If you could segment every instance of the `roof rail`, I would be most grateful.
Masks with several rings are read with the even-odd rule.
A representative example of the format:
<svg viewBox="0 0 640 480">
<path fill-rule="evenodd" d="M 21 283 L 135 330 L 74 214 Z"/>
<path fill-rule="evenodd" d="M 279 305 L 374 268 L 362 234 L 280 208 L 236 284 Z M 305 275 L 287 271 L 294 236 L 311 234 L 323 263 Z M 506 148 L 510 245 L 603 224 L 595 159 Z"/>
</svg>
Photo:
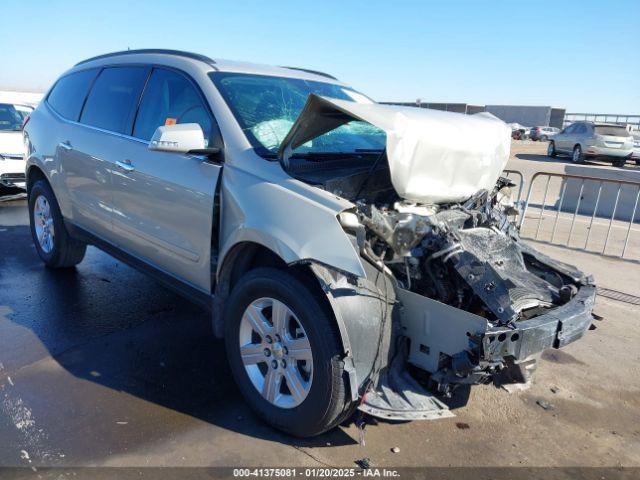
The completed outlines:
<svg viewBox="0 0 640 480">
<path fill-rule="evenodd" d="M 304 72 L 321 76 L 335 80 L 339 80 L 337 78 L 329 74 L 319 71 L 304 68 L 285 66 L 281 68 L 283 68 L 300 71 Z"/>
<path fill-rule="evenodd" d="M 214 60 L 206 56 L 194 53 L 176 50 L 164 49 L 138 49 L 136 50 L 130 50 L 114 52 L 96 56 L 77 63 L 76 66 L 95 60 L 116 56 L 134 54 L 164 54 L 178 56 L 198 60 L 213 66 L 216 62 Z"/>
</svg>

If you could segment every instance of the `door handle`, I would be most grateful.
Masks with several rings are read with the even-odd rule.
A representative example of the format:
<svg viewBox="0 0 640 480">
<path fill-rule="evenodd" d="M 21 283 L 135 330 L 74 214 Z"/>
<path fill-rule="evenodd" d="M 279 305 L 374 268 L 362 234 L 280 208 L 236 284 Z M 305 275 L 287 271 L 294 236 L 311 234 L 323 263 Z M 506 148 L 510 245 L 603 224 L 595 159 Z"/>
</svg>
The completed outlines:
<svg viewBox="0 0 640 480">
<path fill-rule="evenodd" d="M 122 161 L 116 161 L 116 165 L 122 170 L 126 172 L 131 172 L 135 170 L 134 166 L 132 165 L 130 160 L 126 160 Z"/>
<path fill-rule="evenodd" d="M 72 150 L 72 147 L 69 141 L 64 141 L 66 142 L 61 142 L 57 145 L 60 147 L 66 150 Z"/>
</svg>

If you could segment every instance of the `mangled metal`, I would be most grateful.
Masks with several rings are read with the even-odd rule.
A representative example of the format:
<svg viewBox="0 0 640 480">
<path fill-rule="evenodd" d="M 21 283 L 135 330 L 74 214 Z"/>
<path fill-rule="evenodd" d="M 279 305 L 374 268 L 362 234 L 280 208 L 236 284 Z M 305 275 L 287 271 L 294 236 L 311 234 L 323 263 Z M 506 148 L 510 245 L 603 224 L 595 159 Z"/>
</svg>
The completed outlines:
<svg viewBox="0 0 640 480">
<path fill-rule="evenodd" d="M 360 368 L 357 384 L 368 386 L 360 409 L 385 418 L 439 418 L 443 408 L 428 392 L 406 378 L 409 363 L 427 374 L 430 388 L 445 395 L 458 385 L 491 382 L 523 382 L 529 379 L 539 353 L 546 348 L 559 347 L 582 336 L 591 324 L 595 290 L 592 279 L 571 267 L 551 259 L 522 244 L 512 218 L 516 212 L 510 199 L 511 181 L 499 176 L 508 158 L 508 129 L 497 120 L 431 112 L 417 113 L 420 109 L 399 109 L 373 104 L 359 104 L 312 96 L 279 150 L 285 167 L 290 175 L 352 202 L 353 208 L 338 215 L 338 221 L 350 236 L 363 259 L 391 281 L 395 291 L 395 315 L 386 328 L 391 339 L 388 355 L 394 362 L 388 362 L 371 377 L 363 378 Z M 371 166 L 312 165 L 295 158 L 294 148 L 354 119 L 368 121 L 387 133 L 387 148 Z M 469 133 L 470 128 L 479 128 L 487 138 L 480 142 L 474 135 L 472 144 L 444 134 L 445 143 L 436 137 L 443 132 Z M 370 340 L 358 346 L 372 356 L 378 346 Z"/>
</svg>

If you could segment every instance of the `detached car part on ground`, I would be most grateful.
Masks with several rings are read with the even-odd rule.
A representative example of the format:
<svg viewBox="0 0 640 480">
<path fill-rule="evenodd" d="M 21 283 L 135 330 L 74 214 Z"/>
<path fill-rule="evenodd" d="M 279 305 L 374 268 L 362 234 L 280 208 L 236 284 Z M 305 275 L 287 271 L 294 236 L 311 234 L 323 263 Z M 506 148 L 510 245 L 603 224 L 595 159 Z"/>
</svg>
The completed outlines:
<svg viewBox="0 0 640 480">
<path fill-rule="evenodd" d="M 463 115 L 440 111 L 380 105 L 323 73 L 216 61 L 192 54 L 156 50 L 123 52 L 82 62 L 65 74 L 31 116 L 24 133 L 28 151 L 27 182 L 32 233 L 38 254 L 51 267 L 70 267 L 82 261 L 87 244 L 93 244 L 164 282 L 212 311 L 214 333 L 225 338 L 232 373 L 249 404 L 271 425 L 298 436 L 318 435 L 349 417 L 356 407 L 374 416 L 390 419 L 432 419 L 453 416 L 441 399 L 462 384 L 526 382 L 542 349 L 560 347 L 581 337 L 591 324 L 595 290 L 592 279 L 521 244 L 512 220 L 516 212 L 510 201 L 510 181 L 500 176 L 509 156 L 510 129 L 490 114 Z M 92 105 L 124 105 L 123 92 L 139 92 L 129 100 L 138 118 L 124 131 L 96 122 Z M 179 112 L 199 112 L 197 118 L 172 112 L 172 93 L 179 91 Z M 123 81 L 152 85 L 146 89 L 122 88 Z M 117 102 L 102 97 L 114 92 L 120 95 Z M 200 90 L 186 96 L 188 85 Z M 147 126 L 142 134 L 133 125 Z"/>
</svg>

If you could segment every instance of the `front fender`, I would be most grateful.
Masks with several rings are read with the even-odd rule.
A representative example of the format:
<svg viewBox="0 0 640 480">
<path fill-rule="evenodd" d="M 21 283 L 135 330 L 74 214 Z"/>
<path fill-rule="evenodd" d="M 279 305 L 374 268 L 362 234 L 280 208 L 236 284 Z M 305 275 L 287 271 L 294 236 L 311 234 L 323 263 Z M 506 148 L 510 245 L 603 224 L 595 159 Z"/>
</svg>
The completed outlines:
<svg viewBox="0 0 640 480">
<path fill-rule="evenodd" d="M 363 264 L 367 273 L 367 277 L 354 278 L 320 264 L 311 262 L 310 266 L 327 298 L 335 316 L 345 353 L 345 370 L 349 373 L 351 390 L 353 400 L 363 393 L 370 381 L 375 381 L 377 373 L 390 364 L 394 350 L 392 343 L 393 329 L 399 324 L 393 320 L 398 314 L 394 282 L 393 278 L 365 260 Z"/>
<path fill-rule="evenodd" d="M 269 179 L 246 171 L 227 166 L 224 171 L 221 188 L 221 207 L 220 248 L 218 266 L 218 276 L 226 256 L 234 246 L 242 242 L 251 242 L 259 244 L 278 254 L 285 263 L 289 264 L 305 260 L 312 260 L 364 278 L 366 274 L 358 252 L 338 222 L 337 215 L 350 205 L 347 201 L 324 198 L 325 192 L 318 192 L 317 188 L 306 185 L 282 174 L 278 177 L 272 171 Z"/>
</svg>

